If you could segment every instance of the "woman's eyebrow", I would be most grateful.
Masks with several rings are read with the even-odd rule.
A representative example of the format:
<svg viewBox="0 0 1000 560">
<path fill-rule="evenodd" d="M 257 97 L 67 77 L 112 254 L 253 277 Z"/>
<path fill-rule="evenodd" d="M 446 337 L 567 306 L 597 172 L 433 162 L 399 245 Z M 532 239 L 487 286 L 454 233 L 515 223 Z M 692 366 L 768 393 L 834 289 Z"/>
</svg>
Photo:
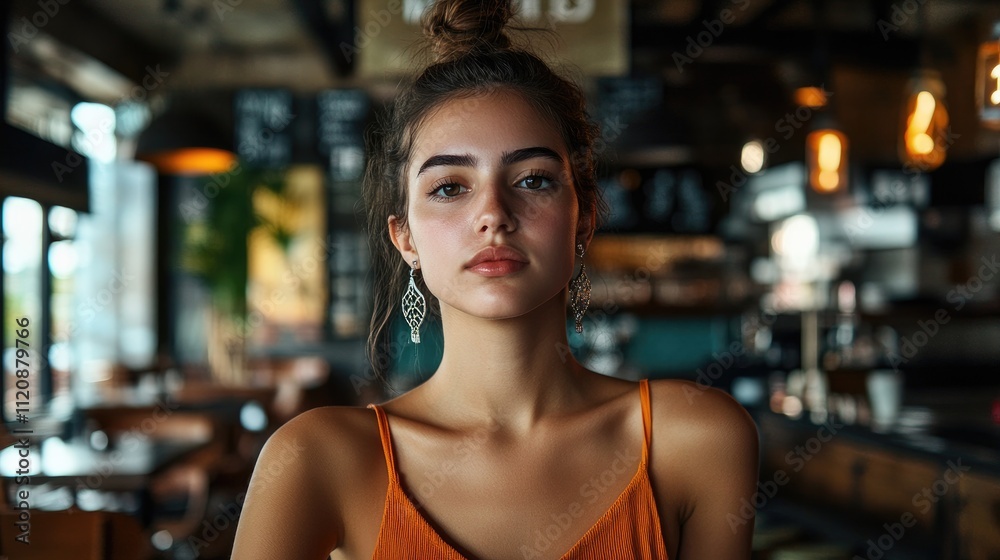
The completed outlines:
<svg viewBox="0 0 1000 560">
<path fill-rule="evenodd" d="M 501 167 L 506 166 L 526 160 L 537 158 L 543 158 L 550 159 L 561 164 L 563 163 L 563 158 L 555 151 L 546 147 L 530 147 L 516 150 L 512 152 L 505 152 L 501 158 Z"/>
<path fill-rule="evenodd" d="M 502 156 L 500 162 L 501 167 L 506 166 L 526 160 L 536 158 L 547 158 L 562 164 L 565 160 L 557 152 L 549 148 L 540 146 L 519 149 L 511 152 L 505 152 Z M 456 155 L 441 154 L 430 157 L 420 166 L 417 177 L 430 168 L 437 166 L 454 166 L 475 167 L 478 163 L 478 159 L 470 154 Z"/>
<path fill-rule="evenodd" d="M 438 166 L 456 166 L 475 167 L 478 160 L 473 155 L 466 154 L 464 155 L 435 155 L 427 159 L 420 167 L 416 177 L 419 177 L 425 170 Z"/>
</svg>

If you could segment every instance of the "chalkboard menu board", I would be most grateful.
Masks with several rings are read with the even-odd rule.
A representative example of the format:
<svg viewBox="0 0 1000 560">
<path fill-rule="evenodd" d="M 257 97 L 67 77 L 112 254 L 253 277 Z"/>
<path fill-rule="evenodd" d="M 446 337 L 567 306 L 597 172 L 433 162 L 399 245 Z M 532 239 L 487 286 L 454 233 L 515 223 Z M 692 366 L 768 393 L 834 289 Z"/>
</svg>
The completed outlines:
<svg viewBox="0 0 1000 560">
<path fill-rule="evenodd" d="M 617 232 L 641 232 L 701 234 L 710 232 L 715 225 L 712 201 L 704 188 L 702 174 L 696 168 L 656 168 L 654 169 L 632 170 L 634 177 L 624 184 L 621 179 L 621 175 L 604 178 L 600 182 L 610 213 L 602 229 Z"/>
<path fill-rule="evenodd" d="M 366 279 L 368 265 L 366 240 L 357 226 L 360 217 L 354 214 L 359 209 L 360 189 L 365 167 L 364 132 L 370 108 L 370 100 L 363 90 L 344 89 L 323 91 L 317 94 L 316 103 L 317 146 L 321 159 L 327 163 L 329 188 L 329 238 L 333 249 L 328 265 L 330 284 L 330 326 L 334 337 L 361 336 L 368 316 L 368 303 L 369 296 Z"/>
<path fill-rule="evenodd" d="M 362 90 L 331 90 L 322 92 L 317 95 L 317 135 L 319 151 L 328 161 L 330 174 L 335 186 L 341 182 L 359 181 L 363 175 L 364 165 L 364 129 L 370 105 L 367 95 Z"/>
<path fill-rule="evenodd" d="M 236 92 L 234 113 L 235 121 L 235 136 L 237 153 L 243 165 L 250 167 L 267 168 L 282 168 L 291 163 L 293 142 L 290 125 L 294 119 L 293 108 L 293 97 L 290 91 L 250 89 Z"/>
<path fill-rule="evenodd" d="M 658 78 L 652 77 L 604 77 L 596 81 L 595 111 L 598 122 L 607 137 L 607 132 L 616 125 L 621 126 L 628 123 L 633 117 L 652 110 L 660 106 L 662 102 L 664 89 L 662 81 Z"/>
</svg>

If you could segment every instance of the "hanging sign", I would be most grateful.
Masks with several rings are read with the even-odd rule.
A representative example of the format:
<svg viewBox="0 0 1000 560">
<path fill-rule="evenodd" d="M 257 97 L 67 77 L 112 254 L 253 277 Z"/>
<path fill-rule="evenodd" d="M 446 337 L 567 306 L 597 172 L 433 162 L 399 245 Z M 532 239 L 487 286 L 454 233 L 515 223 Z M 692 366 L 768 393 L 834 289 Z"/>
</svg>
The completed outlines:
<svg viewBox="0 0 1000 560">
<path fill-rule="evenodd" d="M 526 38 L 533 45 L 532 50 L 541 57 L 575 66 L 588 76 L 625 75 L 628 70 L 627 0 L 522 0 L 514 3 L 517 16 L 513 25 L 551 29 L 558 35 L 555 39 L 543 32 L 528 32 Z M 360 0 L 357 12 L 353 44 L 341 43 L 340 50 L 349 60 L 355 60 L 357 71 L 361 76 L 379 78 L 412 73 L 423 45 L 420 18 L 432 0 Z M 522 39 L 520 32 L 513 32 L 512 39 Z"/>
</svg>

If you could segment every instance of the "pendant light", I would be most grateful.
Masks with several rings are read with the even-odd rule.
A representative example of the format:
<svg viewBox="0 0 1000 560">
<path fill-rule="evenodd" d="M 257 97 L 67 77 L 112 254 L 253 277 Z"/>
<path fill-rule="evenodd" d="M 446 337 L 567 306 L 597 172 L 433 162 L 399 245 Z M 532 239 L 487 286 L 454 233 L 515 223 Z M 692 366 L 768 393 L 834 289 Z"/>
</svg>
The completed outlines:
<svg viewBox="0 0 1000 560">
<path fill-rule="evenodd" d="M 809 133 L 806 139 L 806 153 L 809 184 L 813 190 L 821 194 L 832 194 L 846 189 L 848 185 L 848 153 L 849 143 L 846 135 L 833 124 L 833 118 L 826 120 L 825 126 L 821 126 Z"/>
<path fill-rule="evenodd" d="M 906 169 L 916 169 L 922 171 L 930 171 L 939 167 L 945 160 L 948 144 L 948 131 L 949 117 L 944 102 L 945 86 L 936 72 L 929 70 L 920 70 L 907 86 L 907 99 L 904 109 L 903 127 L 900 144 L 900 157 Z"/>
<path fill-rule="evenodd" d="M 136 159 L 151 163 L 159 173 L 167 175 L 206 175 L 228 172 L 233 168 L 236 162 L 236 156 L 232 150 L 231 136 L 221 131 L 215 121 L 192 109 L 176 109 L 171 107 L 153 121 L 140 135 L 136 149 Z"/>
<path fill-rule="evenodd" d="M 899 155 L 905 169 L 910 169 L 926 172 L 938 168 L 945 160 L 948 143 L 948 134 L 949 116 L 944 102 L 945 86 L 938 72 L 930 68 L 927 44 L 926 21 L 926 9 L 921 10 L 919 22 L 921 45 L 920 63 L 906 87 L 899 147 Z"/>
<path fill-rule="evenodd" d="M 993 24 L 991 33 L 988 39 L 980 45 L 977 61 L 977 101 L 980 121 L 985 126 L 992 129 L 1000 130 L 1000 20 Z"/>
<path fill-rule="evenodd" d="M 848 189 L 848 153 L 849 143 L 846 134 L 841 130 L 836 121 L 832 104 L 823 91 L 823 88 L 829 87 L 830 69 L 828 41 L 825 23 L 825 1 L 816 0 L 814 6 L 817 30 L 817 42 L 814 54 L 815 71 L 822 77 L 821 88 L 818 92 L 813 88 L 802 88 L 796 94 L 799 103 L 815 108 L 817 113 L 813 118 L 813 128 L 806 138 L 806 163 L 808 184 L 816 192 L 822 194 L 831 194 Z"/>
</svg>

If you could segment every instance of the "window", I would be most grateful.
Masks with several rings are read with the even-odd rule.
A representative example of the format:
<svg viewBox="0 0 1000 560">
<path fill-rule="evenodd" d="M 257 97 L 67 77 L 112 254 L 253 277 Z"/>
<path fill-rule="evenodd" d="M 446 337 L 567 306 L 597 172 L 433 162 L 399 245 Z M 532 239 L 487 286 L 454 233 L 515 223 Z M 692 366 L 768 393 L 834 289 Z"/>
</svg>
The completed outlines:
<svg viewBox="0 0 1000 560">
<path fill-rule="evenodd" d="M 70 319 L 70 300 L 73 289 L 73 274 L 76 264 L 76 247 L 73 239 L 77 215 L 75 211 L 61 207 L 45 207 L 31 199 L 16 197 L 3 198 L 2 213 L 3 234 L 4 338 L 4 369 L 3 392 L 5 420 L 15 421 L 15 369 L 25 369 L 16 359 L 19 331 L 27 331 L 26 341 L 29 354 L 26 360 L 29 372 L 29 417 L 37 415 L 54 399 L 70 402 L 69 372 L 71 360 L 63 333 Z M 17 328 L 26 320 L 28 325 L 23 329 Z"/>
</svg>

